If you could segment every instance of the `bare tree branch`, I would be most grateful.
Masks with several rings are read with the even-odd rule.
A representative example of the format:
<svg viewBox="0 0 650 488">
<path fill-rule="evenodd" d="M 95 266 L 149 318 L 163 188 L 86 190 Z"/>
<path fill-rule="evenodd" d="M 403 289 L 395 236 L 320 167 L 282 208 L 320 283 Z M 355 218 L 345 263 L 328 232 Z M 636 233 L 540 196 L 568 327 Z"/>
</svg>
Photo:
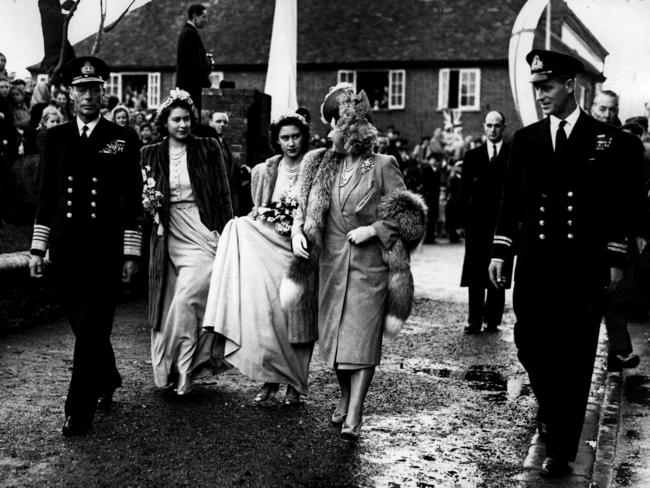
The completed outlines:
<svg viewBox="0 0 650 488">
<path fill-rule="evenodd" d="M 100 0 L 100 23 L 91 52 L 91 55 L 95 56 L 100 52 L 101 46 L 104 30 L 104 25 L 106 16 L 108 0 Z"/>
<path fill-rule="evenodd" d="M 117 26 L 117 25 L 123 18 L 128 12 L 132 6 L 135 2 L 135 0 L 132 0 L 130 4 L 114 22 L 108 26 L 104 28 L 104 32 L 106 33 L 111 31 L 111 30 Z"/>
</svg>

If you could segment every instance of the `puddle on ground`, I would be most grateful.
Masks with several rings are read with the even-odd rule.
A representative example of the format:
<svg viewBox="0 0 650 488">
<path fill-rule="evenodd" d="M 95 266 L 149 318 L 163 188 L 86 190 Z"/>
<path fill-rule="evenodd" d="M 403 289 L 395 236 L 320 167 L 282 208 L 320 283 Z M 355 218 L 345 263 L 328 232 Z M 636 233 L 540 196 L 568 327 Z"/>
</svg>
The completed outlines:
<svg viewBox="0 0 650 488">
<path fill-rule="evenodd" d="M 449 379 L 467 382 L 468 386 L 473 390 L 489 392 L 486 396 L 487 399 L 497 401 L 515 400 L 520 397 L 530 395 L 531 389 L 527 379 L 523 374 L 516 375 L 508 377 L 504 375 L 490 366 L 484 365 L 474 365 L 464 370 L 455 370 L 443 367 L 427 367 L 413 368 L 413 372 L 425 374 L 439 378 Z"/>
<path fill-rule="evenodd" d="M 395 487 L 475 488 L 480 485 L 482 477 L 480 471 L 472 461 L 475 447 L 468 432 L 459 425 L 445 427 L 445 433 L 441 432 L 440 418 L 453 418 L 453 411 L 438 411 L 435 415 L 423 414 L 406 417 L 386 417 L 370 416 L 364 419 L 364 430 L 371 433 L 373 441 L 371 447 L 360 454 L 366 461 L 382 466 L 382 472 L 374 476 L 372 481 L 374 486 Z"/>
<path fill-rule="evenodd" d="M 643 375 L 630 375 L 625 378 L 624 387 L 624 391 L 625 397 L 629 402 L 650 407 L 650 378 Z"/>
</svg>

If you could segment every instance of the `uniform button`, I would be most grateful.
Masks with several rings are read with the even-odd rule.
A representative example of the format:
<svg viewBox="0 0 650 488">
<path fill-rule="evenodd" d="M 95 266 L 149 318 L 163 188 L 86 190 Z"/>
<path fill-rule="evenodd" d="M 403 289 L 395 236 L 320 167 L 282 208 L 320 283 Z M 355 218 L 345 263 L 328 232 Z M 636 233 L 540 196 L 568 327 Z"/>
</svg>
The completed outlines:
<svg viewBox="0 0 650 488">
<path fill-rule="evenodd" d="M 96 182 L 94 183 L 98 182 L 98 179 L 95 177 L 93 177 L 92 180 L 92 182 Z"/>
<path fill-rule="evenodd" d="M 546 236 L 544 235 L 546 234 L 539 234 L 539 238 L 540 240 L 544 240 Z"/>
<path fill-rule="evenodd" d="M 71 206 L 72 205 L 72 201 L 69 200 L 66 202 L 67 206 Z"/>
<path fill-rule="evenodd" d="M 572 226 L 573 222 L 572 220 L 568 220 L 567 223 L 567 225 Z"/>
<path fill-rule="evenodd" d="M 540 220 L 539 223 L 540 226 L 544 226 L 545 225 L 545 221 L 544 220 Z"/>
<path fill-rule="evenodd" d="M 96 214 L 95 213 L 91 213 L 91 218 L 95 219 L 96 218 Z"/>
<path fill-rule="evenodd" d="M 67 192 L 70 193 L 74 192 L 73 191 L 73 190 L 70 186 L 68 189 L 67 187 Z"/>
<path fill-rule="evenodd" d="M 573 239 L 574 237 L 575 236 L 571 233 L 568 233 L 567 236 L 568 239 Z"/>
<path fill-rule="evenodd" d="M 97 193 L 97 190 L 93 189 L 92 191 L 91 189 L 91 194 L 94 195 L 98 194 Z"/>
<path fill-rule="evenodd" d="M 568 197 L 573 197 L 574 193 L 571 191 L 570 190 L 567 194 Z"/>
<path fill-rule="evenodd" d="M 71 218 L 72 217 L 72 213 L 68 212 L 66 215 L 67 218 Z"/>
<path fill-rule="evenodd" d="M 567 209 L 569 212 L 573 211 L 573 206 L 569 205 L 567 208 Z"/>
<path fill-rule="evenodd" d="M 72 181 L 74 180 L 73 176 L 68 176 L 68 181 Z"/>
<path fill-rule="evenodd" d="M 539 207 L 539 211 L 543 213 L 544 211 L 545 213 L 545 207 L 541 206 Z"/>
<path fill-rule="evenodd" d="M 90 203 L 91 207 L 96 207 L 97 203 L 96 205 L 96 201 L 95 203 L 94 201 Z"/>
<path fill-rule="evenodd" d="M 547 198 L 547 194 L 543 193 L 541 194 L 541 198 Z"/>
</svg>

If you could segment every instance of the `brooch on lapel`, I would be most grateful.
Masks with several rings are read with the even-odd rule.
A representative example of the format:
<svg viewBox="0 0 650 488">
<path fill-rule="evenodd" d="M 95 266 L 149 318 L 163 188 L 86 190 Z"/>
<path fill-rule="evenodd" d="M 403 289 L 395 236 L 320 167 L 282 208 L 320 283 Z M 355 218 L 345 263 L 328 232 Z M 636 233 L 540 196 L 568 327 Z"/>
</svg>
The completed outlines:
<svg viewBox="0 0 650 488">
<path fill-rule="evenodd" d="M 115 139 L 105 145 L 99 152 L 105 154 L 118 154 L 124 151 L 125 144 L 124 140 Z"/>
<path fill-rule="evenodd" d="M 364 174 L 369 171 L 374 167 L 374 160 L 372 156 L 371 156 L 364 160 L 361 166 L 361 174 Z"/>
<path fill-rule="evenodd" d="M 596 151 L 602 151 L 608 148 L 611 144 L 613 139 L 611 135 L 603 134 L 599 134 L 598 136 L 597 134 L 596 145 Z"/>
</svg>

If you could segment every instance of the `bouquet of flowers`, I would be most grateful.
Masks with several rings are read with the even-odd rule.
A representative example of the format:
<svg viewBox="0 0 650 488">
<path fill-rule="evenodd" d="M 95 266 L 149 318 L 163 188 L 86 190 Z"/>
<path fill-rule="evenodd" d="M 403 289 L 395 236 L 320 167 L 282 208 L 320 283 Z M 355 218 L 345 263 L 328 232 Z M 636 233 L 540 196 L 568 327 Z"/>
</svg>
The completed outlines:
<svg viewBox="0 0 650 488">
<path fill-rule="evenodd" d="M 153 222 L 158 225 L 158 234 L 161 235 L 162 227 L 160 219 L 160 214 L 158 209 L 163 205 L 163 195 L 160 191 L 156 189 L 156 182 L 154 178 L 150 176 L 151 167 L 148 164 L 143 171 L 143 179 L 144 181 L 142 195 L 142 202 L 145 212 L 153 218 Z"/>
<path fill-rule="evenodd" d="M 271 202 L 267 207 L 259 207 L 257 211 L 257 216 L 258 220 L 262 220 L 273 224 L 276 231 L 281 235 L 286 236 L 290 235 L 291 229 L 293 222 L 293 211 L 299 207 L 297 198 L 290 192 L 281 196 L 280 200 L 276 202 Z"/>
</svg>

